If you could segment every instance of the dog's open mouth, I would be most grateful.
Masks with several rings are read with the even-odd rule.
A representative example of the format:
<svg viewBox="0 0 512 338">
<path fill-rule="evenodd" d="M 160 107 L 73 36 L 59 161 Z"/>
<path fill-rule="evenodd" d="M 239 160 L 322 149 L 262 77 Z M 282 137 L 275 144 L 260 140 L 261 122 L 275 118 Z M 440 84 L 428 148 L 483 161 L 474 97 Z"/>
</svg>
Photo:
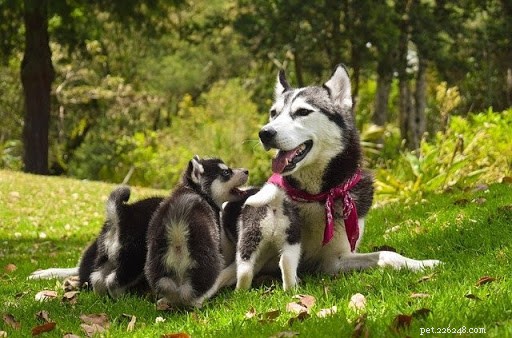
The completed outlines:
<svg viewBox="0 0 512 338">
<path fill-rule="evenodd" d="M 313 141 L 308 140 L 297 147 L 291 150 L 286 151 L 282 150 L 279 150 L 276 156 L 272 161 L 272 172 L 281 174 L 288 171 L 293 170 L 298 163 L 305 158 L 305 157 L 311 149 L 313 145 Z"/>
</svg>

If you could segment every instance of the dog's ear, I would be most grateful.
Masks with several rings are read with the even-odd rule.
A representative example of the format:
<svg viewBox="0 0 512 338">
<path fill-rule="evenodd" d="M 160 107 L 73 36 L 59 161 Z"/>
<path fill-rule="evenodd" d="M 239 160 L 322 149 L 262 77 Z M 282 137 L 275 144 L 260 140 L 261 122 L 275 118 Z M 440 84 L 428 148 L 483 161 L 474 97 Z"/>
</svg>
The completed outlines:
<svg viewBox="0 0 512 338">
<path fill-rule="evenodd" d="M 342 63 L 336 67 L 336 68 L 331 77 L 323 86 L 323 87 L 327 89 L 332 100 L 344 108 L 351 109 L 352 107 L 351 87 L 350 80 L 346 67 Z"/>
<path fill-rule="evenodd" d="M 204 168 L 203 166 L 200 162 L 200 160 L 199 156 L 195 155 L 191 161 L 190 160 L 187 172 L 189 173 L 191 180 L 197 184 L 199 184 L 200 183 L 200 179 L 202 174 L 204 173 Z"/>
<path fill-rule="evenodd" d="M 287 81 L 286 78 L 285 72 L 282 68 L 278 73 L 275 88 L 274 94 L 276 98 L 285 92 L 291 89 L 291 87 Z"/>
</svg>

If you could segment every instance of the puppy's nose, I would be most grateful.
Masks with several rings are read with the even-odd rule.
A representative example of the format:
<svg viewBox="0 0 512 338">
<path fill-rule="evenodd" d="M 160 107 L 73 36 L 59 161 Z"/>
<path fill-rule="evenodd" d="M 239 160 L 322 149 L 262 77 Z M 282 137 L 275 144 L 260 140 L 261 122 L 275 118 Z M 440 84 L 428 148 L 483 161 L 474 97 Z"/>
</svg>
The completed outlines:
<svg viewBox="0 0 512 338">
<path fill-rule="evenodd" d="M 259 132 L 259 137 L 260 139 L 263 144 L 267 144 L 271 142 L 274 137 L 277 133 L 277 132 L 274 128 L 270 127 L 263 127 Z"/>
</svg>

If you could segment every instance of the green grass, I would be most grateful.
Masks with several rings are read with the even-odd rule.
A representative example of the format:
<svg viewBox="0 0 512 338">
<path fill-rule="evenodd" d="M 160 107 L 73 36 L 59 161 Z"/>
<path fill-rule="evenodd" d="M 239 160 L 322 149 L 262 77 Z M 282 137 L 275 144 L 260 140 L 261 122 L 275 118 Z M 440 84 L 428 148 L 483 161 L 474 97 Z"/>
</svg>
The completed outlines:
<svg viewBox="0 0 512 338">
<path fill-rule="evenodd" d="M 362 253 L 378 246 L 387 245 L 412 258 L 436 258 L 446 263 L 433 270 L 418 273 L 378 269 L 335 276 L 304 276 L 297 293 L 315 296 L 316 302 L 308 319 L 289 325 L 288 320 L 296 316 L 286 311 L 286 305 L 293 300 L 293 293 L 282 292 L 279 285 L 275 288 L 262 287 L 238 293 L 226 289 L 201 309 L 190 312 L 158 312 L 151 300 L 128 296 L 116 301 L 86 292 L 79 293 L 76 304 L 62 302 L 63 291 L 59 281 L 27 281 L 26 277 L 35 269 L 57 266 L 72 266 L 76 264 L 82 250 L 98 231 L 103 221 L 104 203 L 113 186 L 109 184 L 51 177 L 41 177 L 0 170 L 0 313 L 13 315 L 22 325 L 16 331 L 0 319 L 0 331 L 6 331 L 9 337 L 27 337 L 39 322 L 34 314 L 45 309 L 57 327 L 43 336 L 60 337 L 69 332 L 85 337 L 79 318 L 81 314 L 107 313 L 110 325 L 104 336 L 158 337 L 167 333 L 186 332 L 193 337 L 269 337 L 284 331 L 299 333 L 301 337 L 349 337 L 353 334 L 356 319 L 365 313 L 366 319 L 363 327 L 371 337 L 420 336 L 420 328 L 485 328 L 486 334 L 465 334 L 461 336 L 512 337 L 512 283 L 511 279 L 512 235 L 512 185 L 495 183 L 487 188 L 439 195 L 430 195 L 423 201 L 414 205 L 395 204 L 372 210 L 368 218 Z M 409 327 L 396 330 L 394 320 L 400 314 L 409 315 L 422 307 L 431 311 L 425 318 L 413 318 Z M 274 321 L 262 323 L 256 318 L 244 318 L 251 307 L 259 314 L 275 309 L 281 312 Z M 357 292 L 366 297 L 366 308 L 358 313 L 348 307 L 349 300 Z M 34 300 L 35 294 L 42 290 L 57 290 L 60 297 L 42 303 Z M 150 195 L 167 193 L 163 191 L 135 188 L 132 195 L 135 199 Z M 316 314 L 319 310 L 337 305 L 337 314 L 320 319 Z M 128 321 L 122 314 L 136 315 L 135 330 L 126 332 Z M 496 279 L 491 282 L 477 287 L 477 281 L 485 275 Z M 411 293 L 426 293 L 428 298 L 412 298 Z M 18 268 L 10 273 L 4 267 L 12 263 Z M 448 335 L 440 333 L 424 335 L 439 337 Z M 155 323 L 156 317 L 163 317 L 165 322 Z"/>
</svg>

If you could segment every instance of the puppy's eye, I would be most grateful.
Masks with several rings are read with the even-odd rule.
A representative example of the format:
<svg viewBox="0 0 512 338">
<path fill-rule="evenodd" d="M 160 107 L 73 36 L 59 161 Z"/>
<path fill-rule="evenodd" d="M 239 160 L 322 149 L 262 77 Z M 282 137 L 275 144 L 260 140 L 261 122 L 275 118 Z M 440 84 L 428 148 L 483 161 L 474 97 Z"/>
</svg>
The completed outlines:
<svg viewBox="0 0 512 338">
<path fill-rule="evenodd" d="M 273 118 L 277 115 L 277 110 L 275 109 L 271 109 L 270 112 L 270 117 Z"/>
<path fill-rule="evenodd" d="M 297 116 L 306 116 L 313 112 L 312 110 L 304 108 L 299 108 L 299 109 L 295 111 L 294 115 Z"/>
<path fill-rule="evenodd" d="M 226 170 L 222 170 L 221 175 L 221 176 L 225 178 L 229 178 L 231 176 L 232 172 L 230 169 L 224 169 Z"/>
</svg>

